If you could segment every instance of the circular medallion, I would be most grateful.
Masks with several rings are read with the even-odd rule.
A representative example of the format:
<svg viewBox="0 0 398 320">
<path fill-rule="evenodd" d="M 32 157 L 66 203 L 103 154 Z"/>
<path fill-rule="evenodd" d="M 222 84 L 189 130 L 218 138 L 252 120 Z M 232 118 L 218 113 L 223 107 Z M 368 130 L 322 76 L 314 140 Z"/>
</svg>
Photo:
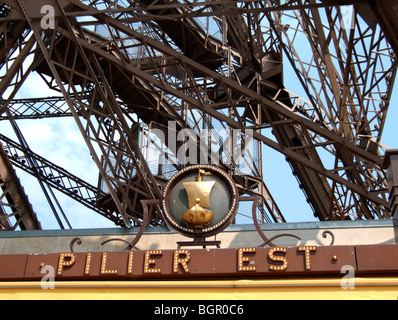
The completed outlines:
<svg viewBox="0 0 398 320">
<path fill-rule="evenodd" d="M 165 218 L 168 224 L 177 231 L 189 237 L 208 237 L 216 234 L 222 231 L 233 221 L 238 209 L 238 200 L 239 196 L 237 188 L 231 177 L 220 169 L 216 167 L 208 165 L 194 165 L 179 172 L 172 178 L 169 181 L 165 187 L 162 199 L 162 205 Z"/>
</svg>

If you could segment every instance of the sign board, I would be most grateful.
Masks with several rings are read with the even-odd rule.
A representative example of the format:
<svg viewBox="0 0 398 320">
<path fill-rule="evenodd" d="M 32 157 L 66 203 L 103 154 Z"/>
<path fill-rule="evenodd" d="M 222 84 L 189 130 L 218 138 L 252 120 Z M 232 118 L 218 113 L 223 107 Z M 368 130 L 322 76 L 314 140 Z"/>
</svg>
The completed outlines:
<svg viewBox="0 0 398 320">
<path fill-rule="evenodd" d="M 251 247 L 231 249 L 190 249 L 111 252 L 71 252 L 48 254 L 14 255 L 0 255 L 0 281 L 22 281 L 39 280 L 43 278 L 43 267 L 52 267 L 55 273 L 55 280 L 74 280 L 78 281 L 101 280 L 109 280 L 178 279 L 182 280 L 222 278 L 272 278 L 296 276 L 341 276 L 341 271 L 344 266 L 351 266 L 356 274 L 398 274 L 398 245 L 380 245 L 378 246 L 333 246 L 327 247 L 305 246 L 287 248 L 281 247 L 265 248 Z"/>
</svg>

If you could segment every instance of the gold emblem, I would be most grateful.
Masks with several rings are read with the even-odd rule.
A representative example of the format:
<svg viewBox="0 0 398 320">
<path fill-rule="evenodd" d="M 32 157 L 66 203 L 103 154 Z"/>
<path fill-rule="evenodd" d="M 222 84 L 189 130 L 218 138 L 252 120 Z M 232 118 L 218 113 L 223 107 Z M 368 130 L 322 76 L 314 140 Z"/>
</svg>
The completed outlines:
<svg viewBox="0 0 398 320">
<path fill-rule="evenodd" d="M 187 182 L 183 184 L 188 196 L 188 206 L 190 209 L 185 212 L 182 217 L 187 224 L 190 228 L 198 229 L 202 229 L 208 227 L 211 221 L 214 217 L 214 212 L 213 212 L 205 208 L 210 208 L 210 195 L 216 181 L 203 181 L 203 176 L 212 174 L 202 169 L 199 169 L 199 172 L 195 182 Z"/>
</svg>

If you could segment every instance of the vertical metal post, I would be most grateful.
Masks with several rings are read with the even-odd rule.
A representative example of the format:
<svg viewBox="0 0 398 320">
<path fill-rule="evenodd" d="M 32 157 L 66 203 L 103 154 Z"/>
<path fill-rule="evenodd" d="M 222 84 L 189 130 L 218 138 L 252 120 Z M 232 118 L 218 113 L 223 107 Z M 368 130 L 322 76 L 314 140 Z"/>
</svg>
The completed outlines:
<svg viewBox="0 0 398 320">
<path fill-rule="evenodd" d="M 390 195 L 389 199 L 391 208 L 391 215 L 394 219 L 398 219 L 398 149 L 390 149 L 392 150 L 387 150 L 385 155 L 383 167 L 388 170 L 387 171 L 388 186 Z"/>
</svg>

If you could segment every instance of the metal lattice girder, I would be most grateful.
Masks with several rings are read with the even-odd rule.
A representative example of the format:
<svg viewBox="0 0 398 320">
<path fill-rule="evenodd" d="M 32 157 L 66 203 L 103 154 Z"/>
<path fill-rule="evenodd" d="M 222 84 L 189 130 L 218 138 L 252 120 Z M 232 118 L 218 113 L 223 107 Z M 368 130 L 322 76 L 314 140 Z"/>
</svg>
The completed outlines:
<svg viewBox="0 0 398 320">
<path fill-rule="evenodd" d="M 321 127 L 315 123 L 311 122 L 297 114 L 293 114 L 288 110 L 267 99 L 248 88 L 240 86 L 238 82 L 224 77 L 211 70 L 206 69 L 200 64 L 180 54 L 168 46 L 143 35 L 115 20 L 111 19 L 104 15 L 101 19 L 103 18 L 110 27 L 118 28 L 128 36 L 133 36 L 136 40 L 141 41 L 142 45 L 161 52 L 168 57 L 176 62 L 183 64 L 187 68 L 191 68 L 191 74 L 200 73 L 212 79 L 212 85 L 216 84 L 222 86 L 225 93 L 229 90 L 233 90 L 243 97 L 243 100 L 260 102 L 263 108 L 268 108 L 275 112 L 279 113 L 283 118 L 291 119 L 302 132 L 308 132 L 320 140 L 322 139 L 321 143 L 326 143 L 330 146 L 342 144 L 343 148 L 349 152 L 355 152 L 357 157 L 363 161 L 367 161 L 380 165 L 381 158 L 373 155 L 367 152 L 346 140 L 339 135 Z M 363 196 L 368 198 L 381 205 L 388 206 L 386 201 L 376 196 L 358 184 L 359 181 L 352 182 L 335 173 L 334 170 L 326 170 L 322 165 L 318 165 L 298 154 L 298 152 L 282 148 L 273 141 L 259 134 L 255 137 L 264 142 L 275 149 L 284 153 L 291 158 L 297 160 L 305 165 L 331 179 L 348 187 Z M 186 95 L 168 83 L 164 83 L 148 74 L 129 64 L 127 68 L 132 74 L 150 83 L 155 87 L 162 89 L 178 97 L 192 106 L 201 110 L 221 121 L 225 121 L 230 127 L 244 129 L 239 122 L 226 116 L 220 112 L 216 111 L 201 103 L 201 99 L 196 99 Z M 91 49 L 97 53 L 104 56 L 108 54 L 94 46 L 81 40 L 81 45 Z M 302 148 L 315 150 L 315 146 L 311 145 Z M 108 59 L 112 59 L 116 63 L 120 61 L 111 56 L 107 56 Z M 352 162 L 351 170 L 355 172 L 356 168 Z M 191 81 L 193 86 L 198 81 Z M 227 102 L 233 102 L 233 98 Z M 153 70 L 157 67 L 153 65 Z M 273 124 L 272 119 L 269 123 Z M 345 163 L 345 167 L 349 166 Z"/>
<path fill-rule="evenodd" d="M 276 18 L 277 13 L 273 13 L 274 19 L 270 18 L 272 28 L 277 31 L 282 47 L 303 84 L 311 101 L 312 105 L 317 105 L 318 112 L 316 120 L 322 123 L 333 131 L 352 141 L 360 143 L 366 148 L 374 148 L 373 153 L 380 139 L 396 73 L 395 54 L 379 26 L 375 25 L 368 25 L 357 16 L 352 18 L 353 28 L 344 26 L 344 19 L 341 7 L 331 7 L 325 9 L 323 14 L 327 16 L 322 20 L 320 11 L 312 9 L 302 9 L 284 13 Z M 356 6 L 359 13 L 366 10 L 366 4 Z"/>
<path fill-rule="evenodd" d="M 72 117 L 72 113 L 70 111 L 68 106 L 63 97 L 47 97 L 45 98 L 35 98 L 19 99 L 15 99 L 8 101 L 7 107 L 10 114 L 12 118 L 16 120 L 25 119 L 39 119 L 59 117 Z M 0 120 L 8 121 L 8 117 L 5 113 L 0 116 Z"/>
<path fill-rule="evenodd" d="M 206 125 L 204 118 L 209 119 L 212 127 L 223 126 L 243 131 L 252 129 L 257 140 L 285 155 L 318 216 L 322 220 L 373 218 L 389 218 L 385 173 L 381 167 L 383 149 L 380 142 L 396 73 L 396 56 L 385 36 L 391 41 L 385 25 L 377 23 L 377 10 L 365 1 L 191 1 L 98 1 L 56 0 L 34 3 L 24 0 L 6 0 L 6 12 L 0 22 L 3 26 L 18 23 L 25 37 L 13 38 L 5 44 L 9 51 L 12 44 L 30 54 L 35 47 L 35 58 L 28 70 L 35 70 L 46 77 L 49 85 L 63 94 L 118 209 L 127 225 L 130 219 L 139 217 L 136 205 L 138 198 L 159 198 L 159 188 L 142 155 L 131 130 L 132 121 L 121 106 L 121 102 L 130 106 L 143 122 L 155 121 L 164 125 L 171 119 L 183 127 L 199 128 Z M 282 64 L 285 55 L 308 96 L 308 101 L 289 91 L 289 82 L 284 79 Z M 54 6 L 57 24 L 54 30 L 42 30 L 40 4 Z M 343 26 L 342 21 L 347 18 L 341 5 L 355 5 L 353 29 Z M 8 62 L 15 66 L 13 74 L 22 69 L 20 60 Z M 13 97 L 11 93 L 5 101 L 0 111 L 4 110 Z M 27 72 L 19 72 L 24 75 L 15 87 L 20 85 Z M 261 170 L 252 174 L 261 178 Z M 274 139 L 265 133 L 272 131 Z"/>
<path fill-rule="evenodd" d="M 150 193 L 146 193 L 146 194 L 143 195 L 148 197 L 150 197 Z M 104 159 L 110 159 L 109 155 L 108 155 L 103 158 Z M 79 112 L 79 115 L 82 115 L 83 114 L 84 117 L 84 114 L 82 113 Z M 109 122 L 108 120 L 108 124 L 109 126 Z M 140 162 L 143 163 L 143 161 Z M 115 126 L 110 126 L 113 127 Z M 144 178 L 143 181 L 145 180 Z M 275 207 L 274 205 L 273 207 Z M 91 92 L 90 93 L 91 95 Z"/>
<path fill-rule="evenodd" d="M 93 186 L 62 168 L 31 151 L 29 151 L 29 156 L 33 158 L 38 165 L 36 169 L 40 172 L 40 180 L 44 181 L 56 189 L 61 192 L 82 204 L 113 222 L 117 225 L 123 225 L 122 218 L 118 214 L 98 205 L 99 201 L 107 196 L 97 187 Z M 12 140 L 0 134 L 0 140 L 2 143 L 10 161 L 17 167 L 32 175 L 36 176 L 36 171 L 31 166 L 29 162 L 25 160 L 26 157 L 24 148 L 19 144 Z"/>
<path fill-rule="evenodd" d="M 0 201 L 0 230 L 6 230 L 13 231 L 18 227 L 22 230 L 41 230 L 41 225 L 36 216 L 20 182 L 11 164 L 6 151 L 0 142 L 0 186 L 1 190 Z M 15 224 L 11 221 L 15 219 Z"/>
</svg>

